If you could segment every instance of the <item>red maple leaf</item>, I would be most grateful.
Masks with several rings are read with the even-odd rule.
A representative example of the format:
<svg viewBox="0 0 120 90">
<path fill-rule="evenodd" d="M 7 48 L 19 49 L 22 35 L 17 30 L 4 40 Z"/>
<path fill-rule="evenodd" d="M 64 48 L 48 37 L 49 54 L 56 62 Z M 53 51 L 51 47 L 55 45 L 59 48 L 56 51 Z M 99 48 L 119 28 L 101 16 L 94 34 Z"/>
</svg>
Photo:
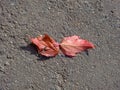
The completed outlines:
<svg viewBox="0 0 120 90">
<path fill-rule="evenodd" d="M 78 53 L 91 48 L 94 48 L 94 45 L 90 42 L 86 40 L 80 39 L 80 37 L 75 35 L 70 37 L 65 37 L 62 41 L 60 45 L 60 48 L 63 53 L 68 56 L 75 56 L 76 54 L 77 53 Z"/>
</svg>

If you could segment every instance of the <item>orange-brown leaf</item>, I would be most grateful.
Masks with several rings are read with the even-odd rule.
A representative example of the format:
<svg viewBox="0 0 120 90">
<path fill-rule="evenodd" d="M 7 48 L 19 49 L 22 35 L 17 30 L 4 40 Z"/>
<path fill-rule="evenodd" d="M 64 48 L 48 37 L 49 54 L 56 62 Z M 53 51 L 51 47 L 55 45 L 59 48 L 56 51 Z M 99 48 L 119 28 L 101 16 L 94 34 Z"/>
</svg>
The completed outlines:
<svg viewBox="0 0 120 90">
<path fill-rule="evenodd" d="M 37 46 L 39 54 L 43 55 L 44 56 L 49 57 L 56 56 L 58 54 L 59 50 L 59 45 L 56 41 L 46 34 L 45 35 L 36 37 L 37 38 L 31 38 L 31 42 Z"/>
</svg>

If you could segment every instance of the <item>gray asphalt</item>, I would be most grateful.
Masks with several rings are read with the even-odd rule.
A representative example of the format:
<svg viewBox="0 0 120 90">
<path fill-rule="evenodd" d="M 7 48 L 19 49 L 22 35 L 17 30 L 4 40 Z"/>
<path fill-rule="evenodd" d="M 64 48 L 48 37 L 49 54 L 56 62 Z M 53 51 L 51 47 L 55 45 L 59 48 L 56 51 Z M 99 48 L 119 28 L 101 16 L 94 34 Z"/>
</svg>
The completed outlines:
<svg viewBox="0 0 120 90">
<path fill-rule="evenodd" d="M 120 90 L 120 0 L 0 0 L 0 90 Z M 94 43 L 96 47 L 94 50 L 89 50 L 87 54 L 83 52 L 72 58 L 65 57 L 65 56 L 60 54 L 53 58 L 46 58 L 39 55 L 36 50 L 30 43 L 27 37 L 27 35 L 34 37 L 46 33 L 53 37 L 56 41 L 60 42 L 63 37 L 68 36 L 75 35 L 79 35 L 81 38 L 86 39 Z"/>
</svg>

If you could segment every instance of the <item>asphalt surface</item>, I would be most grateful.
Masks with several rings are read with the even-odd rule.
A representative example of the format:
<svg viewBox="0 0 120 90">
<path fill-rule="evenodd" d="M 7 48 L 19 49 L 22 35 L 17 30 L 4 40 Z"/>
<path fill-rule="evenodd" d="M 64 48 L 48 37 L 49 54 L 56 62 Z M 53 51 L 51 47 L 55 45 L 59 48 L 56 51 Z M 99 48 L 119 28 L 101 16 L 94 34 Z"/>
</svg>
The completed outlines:
<svg viewBox="0 0 120 90">
<path fill-rule="evenodd" d="M 120 90 L 120 0 L 0 0 L 0 90 Z M 86 39 L 94 43 L 96 47 L 94 50 L 89 50 L 88 53 L 84 52 L 76 55 L 78 56 L 71 58 L 66 57 L 60 54 L 53 58 L 46 58 L 39 55 L 36 50 L 30 43 L 28 39 L 27 35 L 34 37 L 46 33 L 53 37 L 56 41 L 60 42 L 63 37 L 73 35 L 79 35 L 81 38 Z"/>
</svg>

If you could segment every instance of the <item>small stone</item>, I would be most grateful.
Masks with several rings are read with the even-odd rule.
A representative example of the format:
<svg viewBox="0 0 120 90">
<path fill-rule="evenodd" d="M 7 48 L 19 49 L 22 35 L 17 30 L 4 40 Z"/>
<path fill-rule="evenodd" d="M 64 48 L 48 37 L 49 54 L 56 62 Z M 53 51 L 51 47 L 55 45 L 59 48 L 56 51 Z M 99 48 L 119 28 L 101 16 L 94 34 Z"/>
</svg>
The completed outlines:
<svg viewBox="0 0 120 90">
<path fill-rule="evenodd" d="M 49 11 L 51 8 L 52 7 L 48 7 Z"/>
<path fill-rule="evenodd" d="M 17 21 L 13 21 L 14 25 L 15 24 L 19 23 Z"/>
<path fill-rule="evenodd" d="M 56 86 L 56 90 L 62 90 L 60 86 Z"/>
<path fill-rule="evenodd" d="M 92 69 L 96 68 L 96 65 L 92 65 L 91 69 L 92 67 Z"/>
<path fill-rule="evenodd" d="M 5 37 L 7 37 L 7 34 L 4 34 Z"/>
<path fill-rule="evenodd" d="M 17 80 L 13 81 L 16 83 L 19 81 Z"/>
<path fill-rule="evenodd" d="M 9 55 L 7 55 L 7 59 L 13 59 L 13 56 Z"/>
<path fill-rule="evenodd" d="M 4 66 L 9 66 L 11 64 L 9 62 L 5 62 Z"/>
<path fill-rule="evenodd" d="M 89 88 L 87 87 L 85 87 L 85 90 L 89 90 Z"/>
<path fill-rule="evenodd" d="M 3 26 L 2 24 L 1 29 L 3 29 L 4 31 L 5 27 L 4 24 Z"/>
<path fill-rule="evenodd" d="M 79 83 L 78 82 L 74 83 L 78 86 L 79 86 Z"/>
<path fill-rule="evenodd" d="M 13 44 L 13 41 L 10 41 L 11 44 Z"/>
<path fill-rule="evenodd" d="M 0 67 L 0 72 L 4 72 L 4 68 L 1 64 Z"/>
</svg>

